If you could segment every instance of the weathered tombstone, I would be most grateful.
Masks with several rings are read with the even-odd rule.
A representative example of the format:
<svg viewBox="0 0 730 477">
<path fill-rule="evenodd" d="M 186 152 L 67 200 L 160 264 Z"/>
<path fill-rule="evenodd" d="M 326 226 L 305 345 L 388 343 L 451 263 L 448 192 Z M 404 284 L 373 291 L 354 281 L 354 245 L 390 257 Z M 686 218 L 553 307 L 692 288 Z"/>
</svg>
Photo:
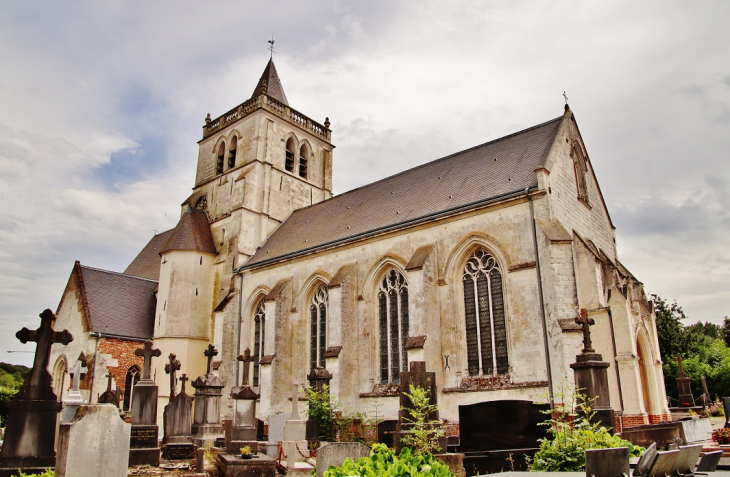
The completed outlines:
<svg viewBox="0 0 730 477">
<path fill-rule="evenodd" d="M 653 465 L 654 461 L 657 456 L 657 447 L 656 443 L 652 443 L 645 451 L 639 459 L 636 465 L 633 475 L 637 477 L 642 476 L 647 476 L 649 471 Z"/>
<path fill-rule="evenodd" d="M 267 450 L 266 452 L 269 457 L 276 458 L 278 457 L 278 447 L 280 442 L 283 441 L 284 435 L 284 427 L 287 420 L 291 417 L 291 413 L 282 413 L 280 414 L 269 415 L 268 420 L 268 435 Z"/>
<path fill-rule="evenodd" d="M 224 430 L 220 420 L 220 403 L 224 384 L 219 377 L 211 373 L 212 358 L 219 353 L 210 343 L 204 354 L 207 359 L 207 370 L 205 375 L 197 378 L 191 385 L 196 389 L 194 396 L 194 417 L 192 428 L 195 443 L 200 446 L 206 443 L 215 443 L 216 438 L 223 438 Z"/>
<path fill-rule="evenodd" d="M 401 438 L 407 431 L 411 424 L 407 419 L 407 414 L 412 407 L 410 400 L 404 393 L 409 393 L 410 385 L 424 389 L 428 392 L 430 405 L 437 405 L 437 393 L 435 373 L 426 371 L 426 363 L 423 361 L 411 361 L 409 367 L 409 371 L 400 373 L 400 409 L 398 413 L 399 417 L 394 442 L 394 447 L 396 452 L 400 452 L 401 446 Z M 439 416 L 438 409 L 429 415 L 429 420 L 434 422 L 439 420 Z M 446 450 L 446 442 L 444 436 L 440 441 L 440 447 L 442 453 Z"/>
<path fill-rule="evenodd" d="M 614 425 L 614 412 L 610 404 L 607 369 L 610 365 L 602 359 L 602 355 L 596 352 L 592 347 L 590 332 L 590 326 L 595 323 L 593 319 L 588 317 L 586 309 L 580 309 L 580 316 L 575 318 L 575 322 L 582 326 L 584 347 L 580 354 L 576 356 L 576 362 L 570 365 L 574 372 L 575 386 L 583 392 L 588 400 L 594 400 L 591 404 L 591 408 L 594 413 L 591 422 L 601 422 L 604 427 L 612 429 Z"/>
<path fill-rule="evenodd" d="M 690 378 L 686 376 L 682 363 L 684 360 L 680 354 L 674 361 L 678 361 L 679 369 L 678 377 L 676 378 L 679 394 L 679 402 L 678 407 L 693 407 L 695 403 L 691 390 Z"/>
<path fill-rule="evenodd" d="M 169 362 L 165 365 L 164 369 L 166 373 L 170 375 L 170 388 L 169 401 L 171 402 L 175 396 L 176 390 L 176 371 L 181 369 L 181 365 L 180 361 L 176 359 L 176 355 L 174 353 L 170 353 L 169 358 Z"/>
<path fill-rule="evenodd" d="M 7 404 L 9 415 L 3 445 L 0 454 L 0 477 L 15 475 L 19 468 L 28 473 L 38 473 L 55 466 L 55 452 L 54 447 L 57 416 L 62 407 L 51 387 L 52 378 L 47 369 L 49 362 L 52 343 L 61 343 L 66 345 L 73 340 L 73 336 L 66 330 L 59 332 L 52 331 L 56 316 L 48 308 L 41 315 L 41 326 L 34 331 L 24 328 L 16 333 L 16 337 L 23 343 L 33 341 L 37 342 L 33 366 L 15 398 Z"/>
<path fill-rule="evenodd" d="M 709 392 L 707 385 L 705 376 L 701 376 L 701 382 L 703 389 L 703 396 L 704 406 L 705 408 L 709 407 L 712 403 L 712 399 Z"/>
<path fill-rule="evenodd" d="M 158 442 L 157 408 L 158 392 L 158 386 L 150 377 L 152 357 L 159 357 L 162 351 L 152 348 L 152 341 L 147 340 L 142 348 L 135 350 L 135 354 L 144 358 L 142 377 L 134 386 L 132 405 L 132 425 L 130 441 L 129 465 L 159 465 L 160 453 Z"/>
<path fill-rule="evenodd" d="M 301 417 L 298 410 L 299 392 L 299 386 L 295 384 L 293 387 L 291 416 L 286 422 L 284 426 L 282 444 L 282 449 L 287 456 L 286 469 L 293 469 L 296 465 L 305 461 L 308 456 L 308 444 L 306 440 L 306 425 L 307 421 Z"/>
<path fill-rule="evenodd" d="M 170 403 L 166 405 L 163 413 L 164 427 L 164 439 L 163 454 L 166 459 L 171 460 L 184 460 L 193 458 L 195 449 L 193 444 L 191 427 L 192 425 L 192 400 L 190 396 L 186 394 L 185 383 L 190 379 L 183 373 L 180 379 L 181 383 L 181 392 L 175 396 Z"/>
<path fill-rule="evenodd" d="M 597 477 L 627 477 L 630 475 L 629 456 L 629 451 L 628 447 L 618 447 L 620 448 L 597 449 L 585 450 L 586 470 L 586 476 Z"/>
<path fill-rule="evenodd" d="M 679 449 L 679 453 L 675 462 L 674 467 L 675 471 L 679 473 L 679 475 L 693 474 L 701 453 L 703 445 L 701 444 L 694 445 L 680 446 Z"/>
<path fill-rule="evenodd" d="M 310 374 L 307 377 L 311 388 L 315 389 L 319 392 L 323 392 L 326 386 L 328 386 L 333 376 L 326 368 L 316 368 L 311 370 Z"/>
<path fill-rule="evenodd" d="M 59 434 L 58 453 L 56 461 L 55 476 L 60 477 L 72 477 L 84 475 L 92 475 L 98 477 L 125 477 L 127 473 L 131 425 L 120 419 L 118 409 L 108 404 L 100 404 L 90 405 L 86 404 L 80 407 L 75 417 L 71 422 L 61 424 Z"/>
<path fill-rule="evenodd" d="M 716 469 L 722 457 L 723 451 L 719 450 L 720 451 L 714 451 L 703 454 L 698 464 L 696 469 L 696 473 L 705 472 L 714 472 Z"/>
<path fill-rule="evenodd" d="M 363 457 L 368 457 L 370 454 L 370 449 L 366 446 L 360 443 L 354 442 L 335 442 L 325 444 L 317 450 L 317 457 L 316 476 L 320 477 L 328 470 L 330 466 L 340 467 L 349 456 L 354 462 Z"/>
<path fill-rule="evenodd" d="M 677 457 L 679 453 L 679 450 L 668 450 L 670 451 L 658 452 L 653 464 L 647 473 L 648 477 L 665 477 L 672 474 Z"/>
<path fill-rule="evenodd" d="M 110 374 L 105 375 L 108 379 L 108 383 L 106 391 L 98 398 L 98 404 L 112 404 L 118 408 L 119 408 L 119 388 L 112 390 L 112 386 L 113 376 Z"/>
<path fill-rule="evenodd" d="M 258 452 L 256 408 L 256 401 L 260 396 L 248 385 L 232 389 L 231 396 L 234 401 L 234 418 L 226 428 L 226 449 L 229 454 L 236 454 L 241 447 L 250 446 L 253 452 Z"/>
<path fill-rule="evenodd" d="M 64 402 L 64 408 L 61 422 L 71 422 L 80 406 L 85 402 L 80 392 L 80 379 L 82 374 L 86 374 L 88 368 L 84 367 L 84 363 L 81 355 L 69 370 L 69 373 L 72 377 L 72 386 Z"/>
</svg>

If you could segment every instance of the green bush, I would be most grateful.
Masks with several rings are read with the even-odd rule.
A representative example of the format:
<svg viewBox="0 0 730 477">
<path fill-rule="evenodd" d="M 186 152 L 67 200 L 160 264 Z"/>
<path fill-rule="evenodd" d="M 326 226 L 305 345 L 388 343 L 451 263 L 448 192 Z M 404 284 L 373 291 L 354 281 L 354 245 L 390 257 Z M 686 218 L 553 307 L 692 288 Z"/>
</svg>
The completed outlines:
<svg viewBox="0 0 730 477">
<path fill-rule="evenodd" d="M 419 455 L 412 453 L 409 448 L 403 448 L 399 456 L 395 455 L 394 451 L 383 444 L 373 444 L 370 457 L 362 457 L 355 463 L 351 458 L 347 458 L 341 467 L 330 466 L 328 470 L 324 472 L 324 477 L 335 477 L 356 476 L 369 477 L 382 476 L 386 477 L 415 476 L 453 477 L 454 474 L 450 472 L 448 466 L 438 461 L 429 453 Z"/>
<path fill-rule="evenodd" d="M 412 447 L 415 454 L 425 454 L 433 452 L 440 449 L 439 439 L 445 435 L 440 422 L 437 420 L 432 420 L 431 416 L 439 410 L 437 405 L 430 404 L 430 392 L 423 388 L 417 386 L 409 385 L 409 392 L 403 392 L 407 396 L 411 403 L 411 407 L 402 407 L 403 415 L 403 419 L 410 423 L 401 440 L 403 445 Z"/>
<path fill-rule="evenodd" d="M 585 451 L 589 449 L 598 449 L 624 447 L 628 447 L 630 457 L 638 457 L 645 451 L 642 447 L 634 445 L 628 441 L 609 433 L 609 429 L 597 423 L 591 423 L 590 420 L 595 414 L 590 407 L 592 400 L 588 400 L 579 393 L 573 393 L 573 397 L 579 403 L 571 402 L 556 405 L 554 409 L 545 412 L 550 413 L 551 418 L 543 424 L 549 426 L 548 432 L 551 437 L 540 439 L 540 448 L 532 459 L 530 470 L 547 472 L 568 471 L 580 471 L 585 470 Z"/>
<path fill-rule="evenodd" d="M 19 477 L 54 477 L 55 473 L 53 469 L 46 469 L 45 471 L 39 474 L 26 474 L 19 470 Z"/>
</svg>

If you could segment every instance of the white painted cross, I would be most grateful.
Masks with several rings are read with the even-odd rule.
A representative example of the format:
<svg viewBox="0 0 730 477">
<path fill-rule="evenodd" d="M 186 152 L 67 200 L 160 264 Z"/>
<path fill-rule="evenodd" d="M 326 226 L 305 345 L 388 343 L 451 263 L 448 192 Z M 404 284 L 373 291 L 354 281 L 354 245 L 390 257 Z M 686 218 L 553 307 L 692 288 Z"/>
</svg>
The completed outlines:
<svg viewBox="0 0 730 477">
<path fill-rule="evenodd" d="M 86 374 L 89 368 L 84 367 L 82 360 L 77 360 L 74 365 L 69 371 L 72 376 L 72 387 L 71 392 L 79 392 L 80 382 L 80 374 Z"/>
</svg>

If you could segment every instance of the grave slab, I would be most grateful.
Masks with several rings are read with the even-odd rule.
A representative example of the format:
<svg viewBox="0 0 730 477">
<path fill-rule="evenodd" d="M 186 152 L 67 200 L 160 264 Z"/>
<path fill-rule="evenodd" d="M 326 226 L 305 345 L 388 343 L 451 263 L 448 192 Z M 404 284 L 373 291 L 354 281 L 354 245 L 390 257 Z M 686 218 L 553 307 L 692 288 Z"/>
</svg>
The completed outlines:
<svg viewBox="0 0 730 477">
<path fill-rule="evenodd" d="M 125 477 L 127 473 L 131 426 L 120 419 L 118 409 L 110 404 L 96 404 L 94 405 L 81 405 L 73 421 L 60 424 L 58 448 L 55 471 L 56 477 L 72 477 L 84 475 L 93 475 L 99 477 Z"/>
<path fill-rule="evenodd" d="M 362 457 L 368 457 L 370 454 L 370 449 L 366 446 L 360 443 L 352 442 L 337 442 L 325 444 L 318 449 L 317 454 L 316 476 L 321 477 L 330 466 L 340 467 L 349 456 L 355 462 Z"/>
<path fill-rule="evenodd" d="M 226 477 L 276 477 L 276 460 L 267 456 L 262 454 L 258 454 L 250 459 L 244 460 L 240 456 L 223 453 L 219 453 L 216 458 L 216 465 L 220 472 Z"/>
</svg>

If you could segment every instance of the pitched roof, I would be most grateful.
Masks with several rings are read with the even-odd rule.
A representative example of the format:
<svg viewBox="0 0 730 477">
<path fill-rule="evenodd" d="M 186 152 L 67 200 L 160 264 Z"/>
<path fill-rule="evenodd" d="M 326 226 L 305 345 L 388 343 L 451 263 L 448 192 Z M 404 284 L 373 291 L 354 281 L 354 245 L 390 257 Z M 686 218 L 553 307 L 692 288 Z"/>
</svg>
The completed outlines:
<svg viewBox="0 0 730 477">
<path fill-rule="evenodd" d="M 288 106 L 288 102 L 283 87 L 279 78 L 272 58 L 270 59 L 252 95 L 252 99 L 263 93 L 265 93 Z"/>
<path fill-rule="evenodd" d="M 160 258 L 159 254 L 163 247 L 169 239 L 175 229 L 171 229 L 154 236 L 139 253 L 124 271 L 123 274 L 146 278 L 153 280 L 159 280 L 160 262 Z"/>
<path fill-rule="evenodd" d="M 212 236 L 207 215 L 204 211 L 189 207 L 181 217 L 177 225 L 172 231 L 168 239 L 159 252 L 160 254 L 172 250 L 194 250 L 213 254 L 217 254 L 214 240 Z"/>
<path fill-rule="evenodd" d="M 305 208 L 294 211 L 247 262 L 242 269 L 286 257 L 296 256 L 329 245 L 367 236 L 380 231 L 402 227 L 442 214 L 460 210 L 503 197 L 523 193 L 525 188 L 537 186 L 535 170 L 544 163 L 564 115 L 553 120 L 420 166 Z"/>
<path fill-rule="evenodd" d="M 84 266 L 77 262 L 77 268 L 81 276 L 83 300 L 87 304 L 92 331 L 124 337 L 147 339 L 152 337 L 153 331 L 156 302 L 154 292 L 158 285 L 157 281 Z"/>
</svg>

